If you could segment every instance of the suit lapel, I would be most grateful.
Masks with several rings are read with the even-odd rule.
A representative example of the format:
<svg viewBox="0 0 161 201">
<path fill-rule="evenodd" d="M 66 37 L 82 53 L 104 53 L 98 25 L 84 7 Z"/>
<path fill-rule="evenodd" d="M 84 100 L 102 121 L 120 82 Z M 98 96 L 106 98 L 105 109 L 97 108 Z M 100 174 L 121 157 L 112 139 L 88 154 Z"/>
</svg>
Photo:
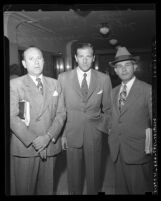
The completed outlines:
<svg viewBox="0 0 161 201">
<path fill-rule="evenodd" d="M 74 69 L 72 73 L 72 83 L 73 87 L 80 97 L 82 97 L 81 89 L 79 84 L 78 77 L 76 69 Z"/>
<path fill-rule="evenodd" d="M 121 114 L 121 115 L 125 113 L 128 109 L 128 108 L 133 106 L 133 103 L 137 100 L 137 96 L 138 97 L 140 93 L 138 92 L 140 91 L 139 88 L 139 83 L 137 79 L 136 78 L 133 84 L 126 100 L 126 102 L 122 109 Z"/>
<path fill-rule="evenodd" d="M 116 110 L 119 115 L 120 113 L 118 105 L 119 92 L 121 85 L 119 85 L 115 90 L 113 96 L 113 101 L 114 107 Z"/>
<path fill-rule="evenodd" d="M 96 88 L 97 84 L 98 81 L 96 72 L 92 69 L 91 70 L 91 76 L 89 88 L 87 97 L 87 101 L 93 93 Z M 76 69 L 73 70 L 72 79 L 73 80 L 72 83 L 73 87 L 80 97 L 82 98 L 82 96 L 81 89 L 79 84 L 78 77 Z"/>
<path fill-rule="evenodd" d="M 98 81 L 96 72 L 92 69 L 91 70 L 91 77 L 89 87 L 87 98 L 88 100 L 93 93 L 97 86 L 97 83 Z"/>
<path fill-rule="evenodd" d="M 51 97 L 52 91 L 52 89 L 50 89 L 50 86 L 47 79 L 46 80 L 45 76 L 43 76 L 43 93 L 44 91 L 43 96 L 43 102 L 42 106 L 40 110 L 40 112 L 38 116 L 38 118 L 40 118 L 42 114 L 43 114 L 46 109 L 46 108 L 48 105 L 49 101 Z"/>
<path fill-rule="evenodd" d="M 27 74 L 24 79 L 24 84 L 26 88 L 26 90 L 27 96 L 29 100 L 28 101 L 30 102 L 34 109 L 34 112 L 38 115 L 42 108 L 43 104 L 43 100 L 42 96 L 39 92 L 35 84 L 28 74 Z"/>
</svg>

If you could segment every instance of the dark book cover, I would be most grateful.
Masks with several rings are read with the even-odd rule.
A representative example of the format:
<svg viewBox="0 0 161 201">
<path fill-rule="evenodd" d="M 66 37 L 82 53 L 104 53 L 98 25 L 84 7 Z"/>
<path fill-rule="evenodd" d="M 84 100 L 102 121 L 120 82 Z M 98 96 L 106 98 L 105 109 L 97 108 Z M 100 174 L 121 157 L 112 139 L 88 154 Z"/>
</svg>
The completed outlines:
<svg viewBox="0 0 161 201">
<path fill-rule="evenodd" d="M 19 104 L 19 115 L 18 115 L 20 118 L 25 120 L 25 115 L 24 117 L 25 111 L 25 101 L 20 101 Z"/>
</svg>

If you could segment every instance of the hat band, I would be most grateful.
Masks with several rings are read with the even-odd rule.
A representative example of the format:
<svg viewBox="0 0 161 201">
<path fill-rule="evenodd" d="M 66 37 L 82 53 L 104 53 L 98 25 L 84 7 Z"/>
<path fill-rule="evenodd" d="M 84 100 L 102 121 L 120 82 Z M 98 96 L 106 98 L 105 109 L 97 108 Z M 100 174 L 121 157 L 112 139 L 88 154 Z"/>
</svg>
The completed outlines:
<svg viewBox="0 0 161 201">
<path fill-rule="evenodd" d="M 121 55 L 123 56 L 115 57 L 115 62 L 114 60 L 115 63 L 119 61 L 133 59 L 131 60 L 136 60 L 134 59 L 136 58 L 131 55 Z"/>
</svg>

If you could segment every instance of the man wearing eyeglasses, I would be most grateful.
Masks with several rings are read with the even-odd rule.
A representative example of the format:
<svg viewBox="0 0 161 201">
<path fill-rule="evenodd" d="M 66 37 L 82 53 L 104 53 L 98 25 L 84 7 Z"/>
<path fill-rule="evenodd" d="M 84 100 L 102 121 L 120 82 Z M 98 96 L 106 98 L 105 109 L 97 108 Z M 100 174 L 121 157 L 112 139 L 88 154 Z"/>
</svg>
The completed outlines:
<svg viewBox="0 0 161 201">
<path fill-rule="evenodd" d="M 152 142 L 151 129 L 152 115 L 152 94 L 150 85 L 136 78 L 134 74 L 136 70 L 139 57 L 135 57 L 131 55 L 127 48 L 123 47 L 118 47 L 115 59 L 114 61 L 110 63 L 116 73 L 122 82 L 119 86 L 115 87 L 112 92 L 112 114 L 111 129 L 109 133 L 109 143 L 112 160 L 113 160 L 115 169 L 115 188 L 116 194 L 144 194 L 152 191 L 152 173 L 151 164 Z"/>
</svg>

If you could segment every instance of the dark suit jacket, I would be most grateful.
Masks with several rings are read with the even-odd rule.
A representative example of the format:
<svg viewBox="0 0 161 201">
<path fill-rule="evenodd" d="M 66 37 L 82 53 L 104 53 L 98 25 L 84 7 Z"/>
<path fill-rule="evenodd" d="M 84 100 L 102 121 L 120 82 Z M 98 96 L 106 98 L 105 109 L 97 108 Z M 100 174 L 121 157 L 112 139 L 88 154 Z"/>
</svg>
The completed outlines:
<svg viewBox="0 0 161 201">
<path fill-rule="evenodd" d="M 41 95 L 32 79 L 27 75 L 22 76 L 10 81 L 10 127 L 12 131 L 11 140 L 11 154 L 14 155 L 27 157 L 36 156 L 37 154 L 34 148 L 30 146 L 33 140 L 38 136 L 45 135 L 49 131 L 57 141 L 56 144 L 50 143 L 47 149 L 47 155 L 54 155 L 60 152 L 61 148 L 60 140 L 58 137 L 63 126 L 66 116 L 66 112 L 64 107 L 63 96 L 60 85 L 58 84 L 57 80 L 43 76 L 43 89 L 44 93 L 43 96 Z M 24 124 L 18 115 L 19 111 L 19 107 L 18 103 L 22 100 L 27 100 L 30 104 L 30 123 L 28 127 Z"/>
<path fill-rule="evenodd" d="M 112 94 L 112 122 L 111 131 L 109 135 L 109 144 L 112 157 L 113 161 L 117 160 L 117 156 L 120 148 L 122 156 L 125 162 L 131 164 L 140 164 L 145 163 L 149 160 L 149 156 L 146 155 L 144 151 L 145 147 L 145 139 L 146 135 L 145 133 L 145 129 L 150 127 L 150 122 L 152 118 L 152 106 L 151 85 L 137 79 L 134 82 L 132 87 L 127 98 L 127 101 L 123 107 L 121 114 L 118 108 L 118 100 L 120 85 L 113 89 Z"/>
<path fill-rule="evenodd" d="M 84 104 L 82 100 L 82 96 L 80 87 L 77 75 L 76 69 L 60 74 L 58 79 L 62 87 L 67 113 L 67 120 L 65 128 L 63 135 L 67 137 L 68 146 L 73 147 L 81 147 L 83 143 L 83 135 L 84 131 L 90 134 L 94 127 L 94 130 L 100 133 L 102 132 L 107 133 L 108 129 L 108 123 L 110 118 L 111 106 L 110 94 L 111 92 L 111 82 L 109 76 L 97 71 L 92 69 L 91 74 L 91 79 L 88 93 L 87 98 L 87 104 Z M 92 133 L 90 139 L 92 143 L 93 138 L 97 134 Z"/>
</svg>

